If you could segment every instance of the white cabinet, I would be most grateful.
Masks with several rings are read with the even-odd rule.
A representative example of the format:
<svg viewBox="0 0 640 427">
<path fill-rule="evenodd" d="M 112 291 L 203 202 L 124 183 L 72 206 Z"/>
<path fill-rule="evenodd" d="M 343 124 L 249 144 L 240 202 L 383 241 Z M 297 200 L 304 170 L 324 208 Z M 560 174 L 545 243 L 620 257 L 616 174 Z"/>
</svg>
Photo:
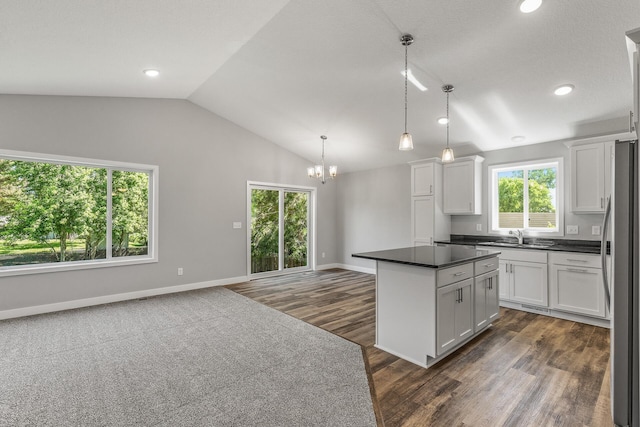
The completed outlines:
<svg viewBox="0 0 640 427">
<path fill-rule="evenodd" d="M 628 41 L 627 45 L 631 61 L 633 84 L 634 84 L 633 93 L 633 108 L 630 126 L 634 128 L 629 130 L 638 133 L 638 128 L 640 117 L 640 36 L 640 29 L 636 29 L 628 32 L 626 34 Z"/>
<path fill-rule="evenodd" d="M 450 216 L 443 214 L 442 183 L 442 166 L 437 158 L 412 162 L 411 169 L 411 223 L 412 245 L 433 245 L 435 240 L 447 240 L 450 236 Z"/>
<path fill-rule="evenodd" d="M 605 190 L 605 143 L 596 143 L 572 146 L 571 149 L 571 205 L 573 213 L 599 213 L 604 212 L 606 195 Z"/>
<path fill-rule="evenodd" d="M 412 197 L 417 196 L 425 196 L 434 194 L 435 178 L 435 162 L 433 161 L 417 163 L 412 164 L 411 181 L 411 193 Z"/>
<path fill-rule="evenodd" d="M 553 253 L 549 255 L 550 277 L 551 308 L 569 312 L 599 317 L 606 317 L 605 302 L 605 295 L 600 264 L 600 257 L 596 255 L 590 255 L 570 253 Z"/>
<path fill-rule="evenodd" d="M 445 164 L 443 168 L 444 213 L 454 215 L 469 215 L 482 213 L 482 163 L 485 159 L 480 156 L 472 156 L 470 157 L 460 158 L 454 162 Z"/>
<path fill-rule="evenodd" d="M 524 304 L 548 307 L 548 278 L 547 253 L 543 251 L 513 250 L 501 250 L 500 258 L 499 275 L 500 291 L 499 296 L 502 300 L 518 302 Z"/>
<path fill-rule="evenodd" d="M 474 312 L 475 319 L 474 326 L 474 332 L 478 332 L 486 327 L 499 317 L 499 298 L 498 294 L 499 286 L 499 273 L 497 269 L 477 276 L 474 278 L 474 303 L 475 307 Z M 496 264 L 497 267 L 497 259 Z"/>
<path fill-rule="evenodd" d="M 471 336 L 474 332 L 473 310 L 474 310 L 472 290 L 474 279 L 467 279 L 455 283 L 438 288 L 436 293 L 437 309 L 437 354 L 440 355 L 446 352 Z"/>
</svg>

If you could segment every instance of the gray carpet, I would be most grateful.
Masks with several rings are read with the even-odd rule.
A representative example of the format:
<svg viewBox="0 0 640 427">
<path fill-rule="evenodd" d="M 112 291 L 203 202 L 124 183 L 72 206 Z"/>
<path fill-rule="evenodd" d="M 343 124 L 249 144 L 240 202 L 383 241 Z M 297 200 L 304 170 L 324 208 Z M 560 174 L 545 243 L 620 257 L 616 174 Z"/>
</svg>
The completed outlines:
<svg viewBox="0 0 640 427">
<path fill-rule="evenodd" d="M 375 426 L 376 422 L 360 347 L 329 333 L 222 288 L 202 290 L 4 321 L 0 321 L 0 426 Z"/>
</svg>

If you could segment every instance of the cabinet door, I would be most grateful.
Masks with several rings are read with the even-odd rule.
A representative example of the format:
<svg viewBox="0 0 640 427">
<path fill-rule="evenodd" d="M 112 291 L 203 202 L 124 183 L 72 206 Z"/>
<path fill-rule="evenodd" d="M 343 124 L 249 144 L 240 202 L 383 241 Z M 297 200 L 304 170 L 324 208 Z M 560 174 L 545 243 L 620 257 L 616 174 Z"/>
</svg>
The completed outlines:
<svg viewBox="0 0 640 427">
<path fill-rule="evenodd" d="M 444 353 L 455 345 L 457 341 L 457 337 L 455 323 L 455 310 L 460 298 L 459 289 L 458 285 L 454 283 L 437 289 L 437 303 L 436 307 L 437 313 L 437 336 L 436 340 L 437 346 L 437 354 L 439 355 Z"/>
<path fill-rule="evenodd" d="M 466 161 L 464 162 L 444 164 L 443 175 L 444 173 L 443 182 L 444 214 L 468 214 L 473 213 L 474 207 L 474 161 Z"/>
<path fill-rule="evenodd" d="M 597 213 L 604 212 L 605 204 L 605 154 L 604 143 L 595 143 L 593 144 L 580 145 L 571 147 L 571 200 L 573 212 L 593 212 Z"/>
<path fill-rule="evenodd" d="M 596 268 L 580 268 L 551 264 L 551 281 L 550 285 L 551 293 L 551 307 L 555 309 L 577 313 L 601 317 L 605 317 L 604 289 L 601 274 L 601 270 Z"/>
<path fill-rule="evenodd" d="M 433 244 L 434 230 L 434 196 L 424 196 L 420 197 L 412 197 L 412 233 L 414 244 L 417 242 L 427 242 L 432 245 Z"/>
<path fill-rule="evenodd" d="M 504 260 L 499 260 L 499 281 L 502 286 L 499 287 L 499 298 L 505 300 L 510 300 L 510 280 L 511 276 L 509 270 L 510 265 L 508 261 Z"/>
<path fill-rule="evenodd" d="M 501 288 L 500 285 L 499 273 L 495 272 L 490 278 L 489 288 L 486 292 L 486 309 L 487 323 L 491 324 L 490 323 L 499 318 L 499 293 Z"/>
<path fill-rule="evenodd" d="M 460 298 L 458 303 L 455 307 L 455 328 L 457 340 L 459 342 L 464 340 L 472 335 L 474 331 L 474 323 L 473 312 L 474 310 L 473 279 L 469 279 L 458 283 Z"/>
<path fill-rule="evenodd" d="M 542 264 L 517 261 L 510 261 L 509 271 L 512 276 L 510 284 L 510 296 L 513 301 L 540 306 L 548 306 L 548 275 L 547 264 Z"/>
<path fill-rule="evenodd" d="M 412 179 L 411 186 L 412 196 L 434 195 L 434 163 L 426 163 L 426 164 L 412 165 Z"/>
</svg>

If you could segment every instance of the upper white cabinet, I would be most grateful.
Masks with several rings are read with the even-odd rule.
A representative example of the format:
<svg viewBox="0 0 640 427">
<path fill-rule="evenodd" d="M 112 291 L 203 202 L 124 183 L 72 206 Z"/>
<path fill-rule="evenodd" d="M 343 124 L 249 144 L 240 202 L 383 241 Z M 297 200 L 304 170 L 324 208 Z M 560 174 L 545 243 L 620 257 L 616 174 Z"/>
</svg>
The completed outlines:
<svg viewBox="0 0 640 427">
<path fill-rule="evenodd" d="M 411 193 L 412 197 L 419 196 L 426 196 L 434 194 L 435 176 L 435 163 L 431 161 L 424 163 L 417 163 L 412 165 L 411 182 Z"/>
<path fill-rule="evenodd" d="M 450 216 L 443 214 L 442 180 L 442 166 L 436 158 L 412 162 L 411 169 L 411 223 L 412 245 L 433 245 L 435 240 L 447 240 L 450 236 Z"/>
<path fill-rule="evenodd" d="M 485 159 L 480 156 L 472 156 L 458 159 L 451 163 L 447 163 L 443 167 L 444 213 L 454 215 L 473 215 L 482 213 L 482 163 Z"/>
<path fill-rule="evenodd" d="M 575 213 L 599 213 L 604 212 L 606 199 L 605 185 L 606 169 L 605 143 L 599 143 L 571 146 L 571 199 L 572 211 Z"/>
</svg>

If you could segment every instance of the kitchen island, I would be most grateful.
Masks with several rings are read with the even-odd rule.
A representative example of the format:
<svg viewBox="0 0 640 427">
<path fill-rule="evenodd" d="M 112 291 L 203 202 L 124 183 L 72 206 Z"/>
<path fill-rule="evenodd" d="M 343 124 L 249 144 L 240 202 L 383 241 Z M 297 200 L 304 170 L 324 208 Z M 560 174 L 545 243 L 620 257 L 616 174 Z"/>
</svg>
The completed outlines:
<svg viewBox="0 0 640 427">
<path fill-rule="evenodd" d="M 499 250 L 479 250 L 456 246 L 441 247 L 437 246 L 417 246 L 404 248 L 354 254 L 353 257 L 376 260 L 376 347 L 425 368 L 433 365 L 482 332 L 499 316 L 498 296 L 499 292 L 498 260 Z"/>
</svg>

